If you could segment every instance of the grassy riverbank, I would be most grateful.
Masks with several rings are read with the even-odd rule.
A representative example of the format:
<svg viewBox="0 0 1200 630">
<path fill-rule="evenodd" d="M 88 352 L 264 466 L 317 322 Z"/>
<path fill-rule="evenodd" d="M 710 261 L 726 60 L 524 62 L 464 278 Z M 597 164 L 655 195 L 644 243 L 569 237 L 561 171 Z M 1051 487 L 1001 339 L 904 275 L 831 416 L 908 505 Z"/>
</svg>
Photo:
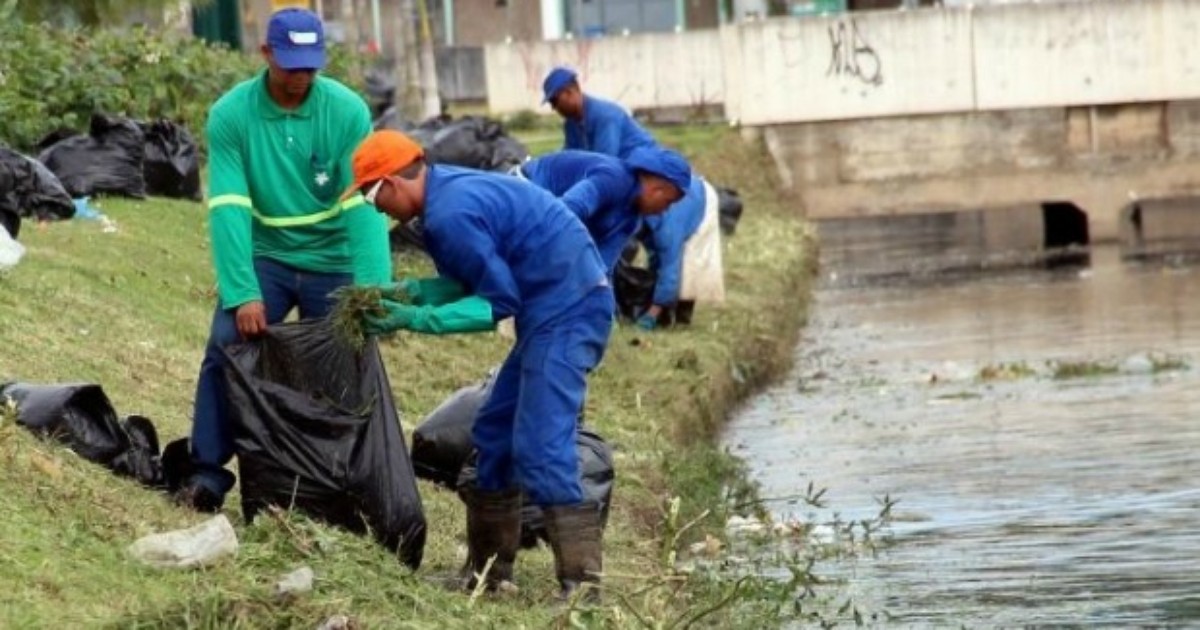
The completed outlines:
<svg viewBox="0 0 1200 630">
<path fill-rule="evenodd" d="M 0 627 L 314 627 L 331 615 L 346 614 L 362 627 L 544 627 L 564 618 L 550 602 L 554 588 L 550 552 L 540 548 L 518 558 L 519 595 L 473 599 L 445 588 L 462 562 L 463 512 L 457 497 L 428 484 L 421 486 L 430 532 L 422 570 L 410 573 L 372 543 L 289 514 L 242 524 L 235 494 L 226 508 L 243 544 L 236 559 L 203 571 L 165 572 L 141 567 L 125 555 L 126 546 L 142 534 L 193 525 L 203 517 L 173 507 L 162 497 L 111 476 L 60 448 L 34 439 L 5 419 L 0 427 Z M 713 182 L 738 187 L 748 207 L 736 236 L 724 243 L 729 302 L 720 308 L 700 308 L 694 325 L 685 330 L 645 333 L 624 326 L 615 333 L 603 367 L 593 376 L 587 411 L 589 419 L 617 450 L 618 482 L 606 544 L 607 596 L 603 608 L 578 613 L 576 621 L 612 626 L 685 620 L 712 608 L 720 625 L 733 625 L 738 599 L 721 605 L 730 585 L 712 577 L 678 575 L 671 568 L 671 550 L 723 524 L 730 488 L 741 488 L 735 464 L 712 445 L 716 430 L 739 399 L 785 369 L 806 308 L 809 253 L 804 225 L 777 198 L 771 164 L 761 147 L 722 127 L 679 127 L 656 130 L 663 140 L 684 150 Z M 104 200 L 101 208 L 118 223 L 114 234 L 86 220 L 24 228 L 22 238 L 30 253 L 0 283 L 0 379 L 39 382 L 93 381 L 103 385 L 121 414 L 140 413 L 153 418 L 165 442 L 188 431 L 191 397 L 214 298 L 204 211 L 197 203 Z M 501 360 L 510 342 L 493 334 L 434 339 L 404 334 L 387 342 L 386 361 L 408 438 L 419 419 L 457 388 L 476 381 Z M 275 579 L 304 564 L 318 576 L 313 594 L 283 602 L 271 595 Z M 401 257 L 399 274 L 428 270 L 424 260 Z"/>
</svg>

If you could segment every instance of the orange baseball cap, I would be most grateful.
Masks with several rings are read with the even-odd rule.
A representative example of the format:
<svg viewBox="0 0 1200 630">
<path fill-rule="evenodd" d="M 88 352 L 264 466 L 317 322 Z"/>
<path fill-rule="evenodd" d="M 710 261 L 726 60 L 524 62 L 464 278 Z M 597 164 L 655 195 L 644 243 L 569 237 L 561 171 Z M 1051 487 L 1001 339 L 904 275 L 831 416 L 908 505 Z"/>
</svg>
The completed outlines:
<svg viewBox="0 0 1200 630">
<path fill-rule="evenodd" d="M 393 130 L 382 130 L 371 133 L 356 149 L 352 157 L 353 182 L 344 194 L 343 199 L 350 197 L 365 185 L 402 170 L 423 157 L 424 152 L 421 146 L 403 133 Z"/>
</svg>

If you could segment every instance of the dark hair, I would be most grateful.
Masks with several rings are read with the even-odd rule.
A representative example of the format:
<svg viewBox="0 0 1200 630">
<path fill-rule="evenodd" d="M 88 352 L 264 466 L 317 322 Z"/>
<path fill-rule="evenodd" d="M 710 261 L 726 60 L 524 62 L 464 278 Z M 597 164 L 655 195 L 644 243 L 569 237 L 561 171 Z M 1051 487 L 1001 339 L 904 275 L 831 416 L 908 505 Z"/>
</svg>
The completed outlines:
<svg viewBox="0 0 1200 630">
<path fill-rule="evenodd" d="M 410 164 L 395 174 L 405 180 L 414 180 L 420 175 L 426 164 L 424 155 L 418 157 L 415 161 Z"/>
</svg>

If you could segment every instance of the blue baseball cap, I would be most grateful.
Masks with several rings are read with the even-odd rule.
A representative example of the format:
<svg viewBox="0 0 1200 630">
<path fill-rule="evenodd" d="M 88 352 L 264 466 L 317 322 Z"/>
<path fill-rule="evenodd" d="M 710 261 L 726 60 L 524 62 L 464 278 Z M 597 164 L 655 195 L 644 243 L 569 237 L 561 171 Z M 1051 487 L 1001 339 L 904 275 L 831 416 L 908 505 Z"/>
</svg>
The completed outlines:
<svg viewBox="0 0 1200 630">
<path fill-rule="evenodd" d="M 645 146 L 634 149 L 626 159 L 626 164 L 635 170 L 644 171 L 668 180 L 684 194 L 689 190 L 692 179 L 692 170 L 686 159 L 681 155 L 674 151 L 655 146 Z"/>
<path fill-rule="evenodd" d="M 326 61 L 325 48 L 325 39 L 322 22 L 314 12 L 298 8 L 286 8 L 273 13 L 268 24 L 266 43 L 271 50 L 276 63 L 285 70 L 309 69 L 319 70 L 324 67 Z"/>
<path fill-rule="evenodd" d="M 548 74 L 543 83 L 543 103 L 549 103 L 559 92 L 577 79 L 577 73 L 570 69 L 565 67 L 556 67 Z"/>
</svg>

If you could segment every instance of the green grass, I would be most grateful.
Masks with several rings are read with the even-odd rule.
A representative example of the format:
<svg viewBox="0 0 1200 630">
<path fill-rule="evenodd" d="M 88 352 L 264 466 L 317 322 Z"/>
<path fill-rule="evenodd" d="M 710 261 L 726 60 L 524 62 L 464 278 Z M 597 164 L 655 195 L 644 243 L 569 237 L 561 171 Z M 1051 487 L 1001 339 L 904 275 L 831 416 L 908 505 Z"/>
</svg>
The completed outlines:
<svg viewBox="0 0 1200 630">
<path fill-rule="evenodd" d="M 522 552 L 517 565 L 518 595 L 475 599 L 447 588 L 463 559 L 464 514 L 458 498 L 427 483 L 420 486 L 430 530 L 424 565 L 414 574 L 370 541 L 288 513 L 243 524 L 233 495 L 226 508 L 242 543 L 236 559 L 199 571 L 163 571 L 142 567 L 126 556 L 125 548 L 140 535 L 188 526 L 203 519 L 18 428 L 0 412 L 0 627 L 278 628 L 313 627 L 332 614 L 349 614 L 362 627 L 544 627 L 569 621 L 551 601 L 555 587 L 549 551 Z M 747 208 L 737 235 L 725 242 L 727 304 L 699 309 L 691 329 L 646 334 L 624 326 L 614 333 L 606 360 L 591 380 L 587 417 L 615 447 L 618 479 L 606 545 L 607 596 L 603 607 L 569 616 L 585 626 L 628 627 L 641 617 L 648 625 L 685 619 L 716 606 L 709 622 L 721 626 L 765 623 L 778 608 L 745 595 L 720 606 L 731 587 L 718 576 L 678 576 L 665 561 L 672 549 L 719 527 L 730 506 L 753 494 L 734 460 L 714 447 L 714 434 L 736 401 L 785 369 L 805 312 L 809 261 L 807 228 L 777 198 L 770 175 L 775 172 L 759 146 L 744 144 L 726 128 L 677 128 L 662 131 L 663 140 L 684 150 L 712 180 L 740 188 Z M 29 252 L 21 264 L 0 279 L 0 381 L 101 383 L 121 414 L 141 413 L 154 419 L 164 442 L 187 433 L 194 385 L 214 301 L 204 209 L 197 204 L 158 200 L 139 202 L 109 199 L 99 204 L 120 226 L 116 233 L 103 233 L 96 222 L 77 221 L 25 227 L 21 237 Z M 387 342 L 384 353 L 407 439 L 418 420 L 457 388 L 475 382 L 503 358 L 511 342 L 495 334 L 436 338 L 402 334 Z M 312 567 L 317 577 L 314 593 L 283 603 L 271 595 L 275 580 L 303 564 Z M 396 264 L 400 275 L 429 271 L 425 260 L 401 257 Z M 679 513 L 666 519 L 665 505 L 681 496 Z"/>
</svg>

